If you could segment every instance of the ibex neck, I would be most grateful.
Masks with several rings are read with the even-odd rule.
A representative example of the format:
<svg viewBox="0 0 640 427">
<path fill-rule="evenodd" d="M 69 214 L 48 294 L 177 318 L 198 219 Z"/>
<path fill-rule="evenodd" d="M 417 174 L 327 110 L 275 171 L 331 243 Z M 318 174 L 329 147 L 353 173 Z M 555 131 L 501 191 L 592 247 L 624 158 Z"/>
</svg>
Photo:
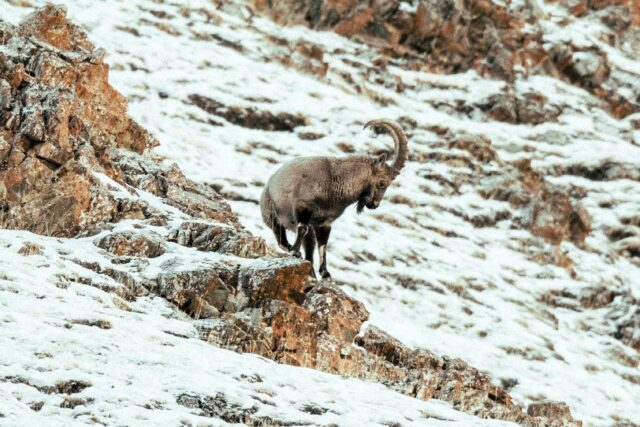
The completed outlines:
<svg viewBox="0 0 640 427">
<path fill-rule="evenodd" d="M 336 201 L 340 204 L 344 205 L 348 205 L 356 202 L 370 185 L 370 180 L 372 172 L 371 158 L 364 156 L 351 156 L 335 160 L 332 169 L 332 186 Z"/>
</svg>

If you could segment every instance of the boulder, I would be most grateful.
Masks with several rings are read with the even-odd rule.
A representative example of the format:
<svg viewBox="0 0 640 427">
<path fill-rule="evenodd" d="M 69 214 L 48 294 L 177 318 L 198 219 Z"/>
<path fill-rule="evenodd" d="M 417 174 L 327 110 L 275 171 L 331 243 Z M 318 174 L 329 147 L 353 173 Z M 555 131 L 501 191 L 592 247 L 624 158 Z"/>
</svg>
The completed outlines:
<svg viewBox="0 0 640 427">
<path fill-rule="evenodd" d="M 207 318 L 217 316 L 222 312 L 234 312 L 247 305 L 246 297 L 237 291 L 235 284 L 237 277 L 235 267 L 221 263 L 192 270 L 174 270 L 167 268 L 157 277 L 158 287 L 158 293 L 185 311 L 194 318 Z"/>
<path fill-rule="evenodd" d="M 246 258 L 255 258 L 267 255 L 268 251 L 266 243 L 263 239 L 254 236 L 244 230 L 239 230 L 233 227 L 221 224 L 217 225 L 201 222 L 183 222 L 178 228 L 173 230 L 168 239 L 185 246 L 197 248 L 204 251 L 213 251 L 225 254 L 235 255 Z"/>
<path fill-rule="evenodd" d="M 123 232 L 111 233 L 107 235 L 95 242 L 96 246 L 106 250 L 111 253 L 118 256 L 134 256 L 150 258 L 158 257 L 166 252 L 166 245 L 163 238 L 155 232 L 147 231 L 143 233 L 139 232 Z"/>
<path fill-rule="evenodd" d="M 515 163 L 513 169 L 500 180 L 489 179 L 481 194 L 485 197 L 498 200 L 507 201 L 513 206 L 522 210 L 522 222 L 533 234 L 543 238 L 553 244 L 557 244 L 564 240 L 568 240 L 581 245 L 591 230 L 591 219 L 589 214 L 583 206 L 572 201 L 568 194 L 546 183 L 543 175 L 532 169 L 530 160 L 523 160 Z"/>
<path fill-rule="evenodd" d="M 574 421 L 568 406 L 565 402 L 547 401 L 541 401 L 539 402 L 535 402 L 530 404 L 527 409 L 527 414 L 534 417 L 545 417 L 560 420 Z"/>
</svg>

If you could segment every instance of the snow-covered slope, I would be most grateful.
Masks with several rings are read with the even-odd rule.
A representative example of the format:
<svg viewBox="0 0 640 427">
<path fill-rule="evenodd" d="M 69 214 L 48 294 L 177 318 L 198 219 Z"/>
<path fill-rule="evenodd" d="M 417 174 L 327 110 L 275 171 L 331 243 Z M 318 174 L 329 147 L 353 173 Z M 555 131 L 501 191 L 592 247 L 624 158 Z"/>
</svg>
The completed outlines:
<svg viewBox="0 0 640 427">
<path fill-rule="evenodd" d="M 105 282 L 105 277 L 80 266 L 71 260 L 81 259 L 91 262 L 104 262 L 90 239 L 54 239 L 23 232 L 3 231 L 0 237 L 0 334 L 2 345 L 0 358 L 0 426 L 64 426 L 87 425 L 132 426 L 152 425 L 175 426 L 214 426 L 241 423 L 260 426 L 285 425 L 395 425 L 418 426 L 424 425 L 507 426 L 515 424 L 475 418 L 451 409 L 449 404 L 434 400 L 425 402 L 393 392 L 378 384 L 340 378 L 312 370 L 281 365 L 253 355 L 242 355 L 214 347 L 200 340 L 192 320 L 161 298 L 140 298 L 130 303 L 112 293 L 95 288 L 96 284 L 118 287 L 118 282 Z M 208 406 L 215 415 L 211 418 L 197 415 Z"/>
<path fill-rule="evenodd" d="M 482 78 L 472 71 L 447 76 L 407 70 L 393 61 L 383 69 L 373 65 L 381 53 L 333 34 L 298 27 L 284 28 L 254 14 L 249 4 L 225 1 L 218 7 L 205 0 L 172 3 L 136 0 L 104 2 L 65 1 L 71 18 L 87 30 L 93 42 L 106 49 L 112 84 L 129 98 L 131 115 L 160 139 L 157 152 L 181 167 L 188 177 L 220 188 L 248 228 L 276 245 L 270 233 L 261 223 L 256 201 L 267 178 L 282 162 L 299 155 L 369 152 L 390 148 L 390 139 L 361 131 L 363 122 L 380 117 L 401 118 L 408 131 L 412 157 L 379 209 L 359 216 L 351 209 L 335 225 L 328 255 L 333 276 L 351 285 L 347 291 L 367 305 L 372 322 L 411 345 L 462 358 L 510 387 L 510 393 L 523 404 L 542 399 L 566 400 L 576 418 L 596 427 L 622 421 L 640 423 L 640 380 L 637 351 L 616 340 L 617 320 L 632 316 L 640 296 L 640 270 L 636 257 L 620 255 L 618 245 L 629 240 L 611 241 L 606 231 L 632 224 L 640 209 L 640 134 L 637 115 L 618 120 L 607 113 L 603 102 L 584 90 L 550 77 L 533 76 L 516 80 L 518 91 L 545 94 L 548 105 L 562 112 L 556 119 L 536 126 L 490 121 L 477 105 L 502 92 L 506 82 Z M 523 221 L 507 202 L 484 199 L 479 191 L 491 183 L 491 170 L 499 176 L 499 164 L 477 165 L 465 151 L 450 149 L 437 132 L 437 128 L 487 137 L 503 163 L 526 158 L 554 184 L 577 196 L 592 218 L 593 230 L 582 248 L 566 242 L 555 248 L 518 225 Z M 159 301 L 143 301 L 139 320 L 122 321 L 122 328 L 149 328 L 143 354 L 128 363 L 132 366 L 160 349 L 170 391 L 207 391 L 204 382 L 215 382 L 225 371 L 236 377 L 255 364 L 268 364 L 253 357 L 233 355 L 198 342 L 159 334 L 160 330 L 187 328 L 186 324 L 161 316 L 167 305 Z M 609 30 L 597 20 L 572 18 L 560 5 L 542 3 L 546 18 L 539 23 L 549 43 L 560 40 L 581 45 L 597 44 L 607 49 L 609 61 L 636 96 L 640 93 L 640 64 L 633 44 L 613 48 L 602 43 Z M 194 93 L 227 105 L 303 115 L 307 123 L 291 132 L 272 132 L 237 126 L 192 104 Z M 48 324 L 86 316 L 86 297 L 81 307 L 67 300 L 44 306 L 37 326 L 16 314 L 7 320 L 33 333 L 44 334 Z M 370 396 L 342 403 L 342 415 L 352 403 L 377 422 L 396 405 L 407 405 L 409 413 L 418 414 L 441 404 L 416 402 L 391 393 L 386 407 L 372 401 L 382 387 L 358 384 L 371 388 Z M 119 313 L 109 302 L 94 302 L 115 325 L 107 331 L 84 326 L 72 326 L 111 340 L 108 352 L 126 352 L 126 333 L 117 338 Z M 556 300 L 604 286 L 619 296 L 603 308 L 586 309 L 569 297 L 566 304 Z M 307 382 L 328 395 L 342 387 L 337 379 L 306 371 L 302 381 L 280 393 L 310 393 Z M 166 354 L 162 342 L 194 346 L 192 360 L 185 364 Z M 274 389 L 300 371 L 268 363 L 275 375 L 263 378 Z M 605 164 L 624 165 L 628 178 L 596 178 L 590 172 Z M 23 292 L 45 292 L 29 288 L 32 280 L 2 286 L 19 289 L 7 305 L 34 304 Z M 3 2 L 1 18 L 16 22 L 31 9 Z M 225 370 L 195 372 L 192 365 L 225 359 Z M 257 403 L 263 411 L 287 411 L 294 406 L 284 396 L 275 408 Z M 148 376 L 142 368 L 126 374 L 118 384 Z M 170 399 L 154 390 L 144 402 Z M 125 424 L 145 411 L 122 412 Z M 58 337 L 66 345 L 78 338 L 69 333 Z M 91 355 L 78 355 L 73 363 L 90 363 Z M 231 384 L 233 394 L 255 385 Z M 33 376 L 38 385 L 48 385 L 49 376 Z M 58 289 L 51 288 L 43 302 L 55 300 Z M 329 412 L 313 422 L 333 423 Z M 7 243 L 17 235 L 2 231 L 0 235 Z M 108 392 L 96 385 L 79 396 L 91 397 L 92 389 Z M 26 363 L 48 363 L 30 356 Z M 24 392 L 25 385 L 3 385 Z M 314 45 L 323 55 L 307 54 Z M 296 413 L 288 421 L 311 416 Z M 48 240 L 42 246 L 49 248 L 59 244 Z M 417 418 L 415 424 L 437 425 Z M 168 410 L 178 410 L 172 400 Z M 91 292 L 79 286 L 77 293 Z"/>
</svg>

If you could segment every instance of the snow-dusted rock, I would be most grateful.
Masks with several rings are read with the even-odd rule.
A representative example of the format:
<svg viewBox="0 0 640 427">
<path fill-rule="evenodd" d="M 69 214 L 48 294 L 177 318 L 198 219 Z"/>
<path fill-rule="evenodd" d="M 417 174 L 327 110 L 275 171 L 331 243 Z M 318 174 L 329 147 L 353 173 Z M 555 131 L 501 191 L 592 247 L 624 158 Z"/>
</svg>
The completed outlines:
<svg viewBox="0 0 640 427">
<path fill-rule="evenodd" d="M 134 256 L 152 258 L 160 256 L 166 252 L 166 246 L 161 236 L 152 232 L 145 233 L 125 232 L 111 233 L 96 241 L 96 246 L 100 247 L 117 256 Z"/>
</svg>

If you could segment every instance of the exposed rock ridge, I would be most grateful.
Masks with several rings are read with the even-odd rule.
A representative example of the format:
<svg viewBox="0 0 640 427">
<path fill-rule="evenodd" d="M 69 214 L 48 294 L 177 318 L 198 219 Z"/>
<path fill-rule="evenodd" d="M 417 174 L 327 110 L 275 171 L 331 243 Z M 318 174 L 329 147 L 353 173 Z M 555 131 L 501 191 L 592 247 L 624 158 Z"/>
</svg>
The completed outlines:
<svg viewBox="0 0 640 427">
<path fill-rule="evenodd" d="M 0 201 L 0 227 L 19 228 L 54 236 L 72 236 L 95 233 L 110 223 L 124 219 L 139 219 L 162 224 L 166 217 L 137 196 L 136 190 L 143 190 L 165 199 L 167 203 L 195 217 L 215 221 L 242 229 L 225 201 L 214 190 L 186 179 L 176 167 L 164 167 L 150 157 L 141 155 L 149 148 L 157 145 L 157 141 L 126 114 L 127 100 L 108 84 L 108 65 L 103 62 L 104 51 L 94 48 L 83 31 L 67 21 L 65 7 L 49 5 L 28 16 L 17 28 L 3 22 L 0 49 Z M 257 249 L 262 255 L 266 251 L 263 245 Z"/>
<path fill-rule="evenodd" d="M 277 1 L 254 0 L 255 8 L 267 13 L 277 22 L 284 24 L 304 24 L 316 29 L 332 30 L 341 35 L 366 42 L 397 58 L 407 59 L 417 68 L 424 68 L 434 72 L 455 73 L 473 69 L 482 74 L 512 82 L 519 76 L 546 75 L 559 78 L 589 91 L 605 101 L 614 117 L 622 117 L 640 111 L 640 102 L 632 97 L 622 95 L 622 88 L 629 88 L 629 73 L 613 67 L 609 62 L 605 44 L 577 45 L 558 40 L 547 40 L 538 22 L 547 17 L 538 0 L 519 2 L 515 4 L 485 0 L 445 0 L 408 2 L 400 0 L 386 1 L 337 0 Z M 576 18 L 592 14 L 611 30 L 606 43 L 612 46 L 623 44 L 626 39 L 637 35 L 640 12 L 636 2 L 632 0 L 559 0 Z"/>
</svg>

